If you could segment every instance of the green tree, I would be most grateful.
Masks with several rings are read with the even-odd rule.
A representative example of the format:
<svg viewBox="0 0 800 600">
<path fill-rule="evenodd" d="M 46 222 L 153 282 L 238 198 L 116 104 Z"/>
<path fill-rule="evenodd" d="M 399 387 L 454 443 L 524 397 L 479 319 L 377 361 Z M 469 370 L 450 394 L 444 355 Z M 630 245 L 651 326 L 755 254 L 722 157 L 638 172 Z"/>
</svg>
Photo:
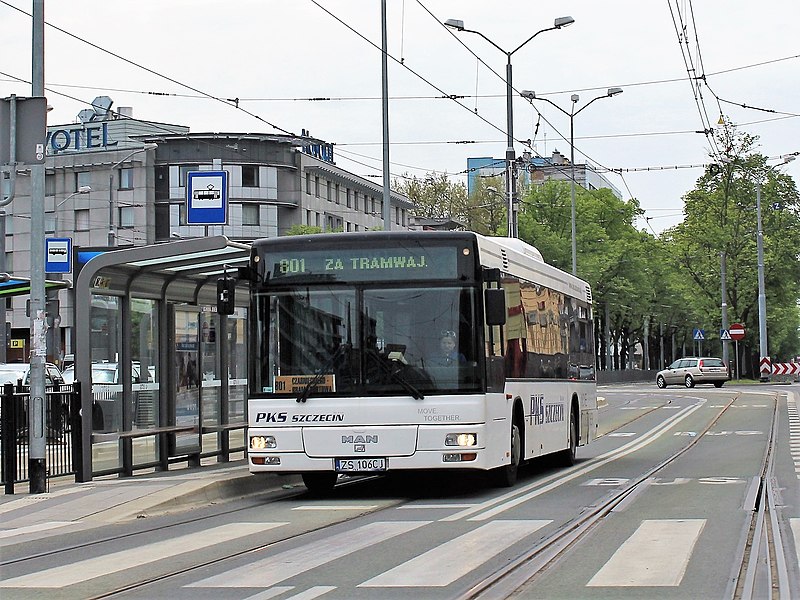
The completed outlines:
<svg viewBox="0 0 800 600">
<path fill-rule="evenodd" d="M 295 235 L 300 235 L 315 234 L 324 233 L 321 227 L 317 226 L 297 224 L 289 228 L 285 234 L 290 236 Z"/>
<path fill-rule="evenodd" d="M 685 220 L 662 236 L 670 247 L 674 266 L 684 276 L 679 279 L 683 294 L 694 311 L 712 331 L 721 328 L 721 256 L 725 256 L 728 317 L 730 322 L 743 322 L 750 333 L 744 341 L 746 356 L 745 372 L 752 375 L 758 372 L 758 286 L 756 198 L 760 187 L 765 261 L 764 265 L 769 349 L 772 355 L 787 357 L 800 348 L 796 303 L 800 293 L 800 263 L 797 250 L 800 246 L 800 201 L 794 180 L 767 163 L 768 158 L 754 151 L 758 137 L 737 131 L 733 125 L 727 123 L 717 134 L 717 146 L 724 149 L 718 162 L 708 166 L 696 185 L 685 197 Z"/>
<path fill-rule="evenodd" d="M 415 204 L 414 213 L 416 217 L 432 219 L 451 219 L 465 223 L 469 214 L 466 186 L 464 184 L 451 182 L 446 173 L 435 173 L 431 172 L 422 178 L 404 176 L 404 180 L 395 180 L 393 187 L 399 192 L 407 196 Z"/>
</svg>

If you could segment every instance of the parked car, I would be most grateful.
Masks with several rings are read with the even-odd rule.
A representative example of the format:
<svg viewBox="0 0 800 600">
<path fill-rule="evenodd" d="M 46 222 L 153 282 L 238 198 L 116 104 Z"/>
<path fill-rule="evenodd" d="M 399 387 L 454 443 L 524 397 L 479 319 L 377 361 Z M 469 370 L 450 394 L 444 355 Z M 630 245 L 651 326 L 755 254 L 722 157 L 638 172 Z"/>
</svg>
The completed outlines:
<svg viewBox="0 0 800 600">
<path fill-rule="evenodd" d="M 93 408 L 92 412 L 93 430 L 98 431 L 115 431 L 121 423 L 121 402 L 122 398 L 120 373 L 120 366 L 115 362 L 96 362 L 91 365 L 92 386 L 97 386 L 93 394 Z M 137 360 L 131 364 L 132 383 L 137 383 L 141 382 L 140 373 L 140 364 Z M 65 369 L 63 375 L 66 383 L 73 383 L 75 378 L 75 367 L 71 365 Z M 151 365 L 148 370 L 150 381 L 155 381 L 155 367 Z"/>
<path fill-rule="evenodd" d="M 0 363 L 0 386 L 9 383 L 15 385 L 19 382 L 24 386 L 30 386 L 30 363 Z M 54 432 L 61 431 L 69 404 L 60 402 L 63 397 L 57 394 L 53 395 L 48 394 L 48 438 Z M 56 365 L 51 363 L 45 363 L 45 388 L 51 389 L 64 384 L 63 375 Z M 23 431 L 27 429 L 27 407 L 18 415 L 21 420 L 17 425 L 18 429 L 17 435 L 21 435 Z"/>
<path fill-rule="evenodd" d="M 675 361 L 667 368 L 658 372 L 656 379 L 657 386 L 662 389 L 671 384 L 681 384 L 688 388 L 692 388 L 697 384 L 712 384 L 718 388 L 731 378 L 727 367 L 721 358 L 711 357 L 686 357 Z"/>
<path fill-rule="evenodd" d="M 30 363 L 0 363 L 0 385 L 7 383 L 11 383 L 15 384 L 20 380 L 24 386 L 30 385 Z M 63 375 L 56 365 L 51 363 L 45 363 L 45 385 L 48 386 L 60 385 L 64 383 Z"/>
</svg>

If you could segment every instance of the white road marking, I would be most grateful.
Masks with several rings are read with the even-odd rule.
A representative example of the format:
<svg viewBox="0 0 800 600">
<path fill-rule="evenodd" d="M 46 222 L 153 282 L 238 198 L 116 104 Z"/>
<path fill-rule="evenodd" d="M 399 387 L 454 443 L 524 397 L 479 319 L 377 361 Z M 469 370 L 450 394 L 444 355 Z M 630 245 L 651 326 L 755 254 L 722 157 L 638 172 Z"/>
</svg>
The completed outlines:
<svg viewBox="0 0 800 600">
<path fill-rule="evenodd" d="M 703 407 L 704 401 L 682 409 L 638 438 L 629 442 L 618 448 L 595 458 L 583 465 L 579 465 L 565 472 L 556 473 L 532 484 L 527 485 L 477 505 L 471 509 L 467 509 L 440 519 L 440 521 L 454 521 L 467 518 L 472 521 L 488 520 L 503 512 L 528 501 L 579 477 L 583 476 L 605 465 L 634 452 L 652 443 L 694 412 Z"/>
<path fill-rule="evenodd" d="M 233 523 L 202 531 L 109 554 L 0 581 L 0 588 L 61 588 L 102 576 L 161 561 L 168 558 L 200 549 L 284 525 L 287 523 Z"/>
<path fill-rule="evenodd" d="M 397 510 L 417 509 L 459 509 L 470 508 L 476 505 L 474 504 L 449 504 L 444 503 L 440 504 L 411 504 L 399 506 L 398 505 Z"/>
<path fill-rule="evenodd" d="M 477 529 L 446 542 L 416 557 L 359 585 L 358 587 L 441 587 L 446 586 L 469 573 L 492 558 L 497 553 L 550 523 L 550 520 L 496 520 L 483 525 Z"/>
<path fill-rule="evenodd" d="M 295 586 L 278 586 L 272 588 L 248 597 L 242 600 L 271 600 L 271 599 L 281 595 L 286 592 L 293 590 Z"/>
<path fill-rule="evenodd" d="M 791 529 L 793 533 L 795 543 L 794 544 L 796 550 L 797 556 L 797 561 L 800 565 L 800 518 L 789 518 Z"/>
<path fill-rule="evenodd" d="M 242 566 L 191 584 L 185 587 L 214 588 L 234 588 L 245 587 L 264 588 L 274 585 L 292 577 L 378 543 L 409 532 L 430 523 L 430 521 L 400 521 L 398 522 L 379 522 L 370 524 L 286 551 L 262 560 L 256 560 Z"/>
<path fill-rule="evenodd" d="M 305 506 L 301 506 L 290 509 L 296 511 L 340 511 L 357 510 L 361 511 L 366 510 L 372 510 L 379 507 L 376 505 L 309 505 Z"/>
<path fill-rule="evenodd" d="M 286 600 L 312 600 L 336 589 L 336 586 L 315 586 L 305 591 L 287 598 Z"/>
<path fill-rule="evenodd" d="M 684 575 L 692 552 L 706 521 L 702 519 L 688 519 L 686 520 L 648 520 L 643 522 L 630 538 L 624 542 L 611 558 L 588 583 L 588 587 L 679 586 Z"/>
<path fill-rule="evenodd" d="M 78 523 L 80 521 L 54 521 L 48 522 L 5 530 L 0 530 L 0 539 L 2 539 L 43 531 L 59 528 Z"/>
</svg>

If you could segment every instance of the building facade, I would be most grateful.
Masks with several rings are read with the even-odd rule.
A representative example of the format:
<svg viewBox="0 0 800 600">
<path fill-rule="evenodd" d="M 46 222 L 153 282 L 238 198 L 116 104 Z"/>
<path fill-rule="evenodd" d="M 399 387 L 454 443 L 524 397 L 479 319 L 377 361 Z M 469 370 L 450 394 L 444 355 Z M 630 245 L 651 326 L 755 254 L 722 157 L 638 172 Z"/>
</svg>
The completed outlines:
<svg viewBox="0 0 800 600">
<path fill-rule="evenodd" d="M 335 165 L 332 145 L 306 135 L 296 136 L 243 133 L 192 133 L 185 126 L 134 119 L 130 107 L 111 112 L 111 100 L 104 97 L 95 110 L 81 111 L 78 123 L 53 126 L 47 128 L 45 191 L 45 237 L 71 237 L 74 249 L 88 248 L 103 251 L 119 247 L 155 244 L 181 238 L 223 235 L 234 241 L 250 242 L 258 238 L 285 235 L 293 226 L 308 225 L 326 231 L 361 231 L 384 229 L 382 187 Z M 17 175 L 13 200 L 5 209 L 5 242 L 6 271 L 22 278 L 30 275 L 31 224 L 31 183 L 24 171 Z M 189 171 L 227 170 L 229 187 L 226 225 L 192 225 L 187 222 L 186 182 Z M 7 319 L 12 325 L 7 361 L 27 361 L 30 323 L 25 296 L 7 300 Z M 48 358 L 57 362 L 73 351 L 71 294 L 62 290 L 59 297 L 60 311 L 48 340 Z M 403 195 L 391 193 L 391 229 L 410 229 L 412 202 Z M 47 275 L 48 279 L 75 277 L 71 275 Z"/>
<path fill-rule="evenodd" d="M 556 149 L 549 158 L 533 157 L 528 151 L 518 158 L 516 166 L 519 177 L 527 184 L 540 184 L 547 180 L 570 181 L 572 171 L 569 159 Z M 616 197 L 622 200 L 622 194 L 613 184 L 592 165 L 587 162 L 574 164 L 575 181 L 577 185 L 589 190 L 605 188 L 611 190 Z M 487 177 L 504 176 L 506 167 L 505 160 L 487 157 L 468 158 L 468 193 L 472 193 L 476 178 Z"/>
</svg>

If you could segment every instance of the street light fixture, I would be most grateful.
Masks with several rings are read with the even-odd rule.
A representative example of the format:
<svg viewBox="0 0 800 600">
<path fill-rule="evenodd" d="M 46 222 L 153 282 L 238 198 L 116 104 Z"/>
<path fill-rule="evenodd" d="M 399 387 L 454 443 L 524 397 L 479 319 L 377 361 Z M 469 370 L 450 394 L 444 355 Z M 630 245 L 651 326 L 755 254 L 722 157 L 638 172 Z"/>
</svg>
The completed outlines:
<svg viewBox="0 0 800 600">
<path fill-rule="evenodd" d="M 507 104 L 506 108 L 507 116 L 507 145 L 505 163 L 506 161 L 506 188 L 508 219 L 508 237 L 517 237 L 517 230 L 516 207 L 514 200 L 516 184 L 514 180 L 513 169 L 515 158 L 513 130 L 512 81 L 512 71 L 511 56 L 541 33 L 565 27 L 575 22 L 574 18 L 566 16 L 556 18 L 553 26 L 536 32 L 513 50 L 506 51 L 482 33 L 476 30 L 465 29 L 463 20 L 455 19 L 449 19 L 444 22 L 445 26 L 461 31 L 477 34 L 507 57 L 506 76 Z"/>
<path fill-rule="evenodd" d="M 134 150 L 110 167 L 109 174 L 109 221 L 108 246 L 112 247 L 116 245 L 117 231 L 114 215 L 115 211 L 113 191 L 114 170 L 135 155 L 144 152 L 157 148 L 157 144 L 153 143 L 145 143 L 142 147 Z"/>
<path fill-rule="evenodd" d="M 63 200 L 55 205 L 54 210 L 54 232 L 56 236 L 58 236 L 59 230 L 59 216 L 58 209 L 72 198 L 77 195 L 86 194 L 90 193 L 92 190 L 91 186 L 85 185 L 79 187 L 77 191 L 70 194 Z"/>
<path fill-rule="evenodd" d="M 575 111 L 575 107 L 580 98 L 578 94 L 572 94 L 571 97 L 572 106 L 570 111 L 565 110 L 547 98 L 543 97 L 537 97 L 534 91 L 525 90 L 521 92 L 522 97 L 526 98 L 531 101 L 536 100 L 543 100 L 550 104 L 570 118 L 570 163 L 571 173 L 570 177 L 571 189 L 571 242 L 572 264 L 572 274 L 577 276 L 577 254 L 576 231 L 575 167 L 574 152 L 574 117 L 585 109 L 594 102 L 600 99 L 612 97 L 623 92 L 622 88 L 616 87 L 612 87 L 607 90 L 606 94 L 595 97 L 579 109 Z"/>
</svg>

